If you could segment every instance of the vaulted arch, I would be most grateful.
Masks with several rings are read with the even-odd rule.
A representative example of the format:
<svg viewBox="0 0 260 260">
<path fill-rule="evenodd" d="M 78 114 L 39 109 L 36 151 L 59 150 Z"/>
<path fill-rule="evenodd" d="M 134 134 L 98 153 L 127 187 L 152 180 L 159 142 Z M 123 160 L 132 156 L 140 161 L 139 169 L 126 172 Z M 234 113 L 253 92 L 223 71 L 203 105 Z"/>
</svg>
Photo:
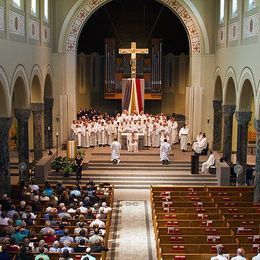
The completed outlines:
<svg viewBox="0 0 260 260">
<path fill-rule="evenodd" d="M 8 80 L 4 70 L 0 67 L 0 117 L 10 117 L 11 115 L 10 97 L 9 92 Z"/>
<path fill-rule="evenodd" d="M 217 100 L 222 101 L 223 99 L 223 86 L 222 81 L 220 76 L 217 76 L 216 80 L 215 81 L 214 96 L 214 100 Z"/>
</svg>

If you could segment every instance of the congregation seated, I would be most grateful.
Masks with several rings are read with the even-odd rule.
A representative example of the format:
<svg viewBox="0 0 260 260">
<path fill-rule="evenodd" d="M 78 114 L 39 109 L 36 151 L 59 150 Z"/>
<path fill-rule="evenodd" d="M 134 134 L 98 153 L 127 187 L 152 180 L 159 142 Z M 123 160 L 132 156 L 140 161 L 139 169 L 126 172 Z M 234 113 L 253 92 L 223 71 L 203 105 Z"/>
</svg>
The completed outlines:
<svg viewBox="0 0 260 260">
<path fill-rule="evenodd" d="M 0 227 L 0 248 L 4 249 L 0 253 L 0 259 L 12 259 L 15 253 L 17 259 L 52 259 L 51 254 L 60 253 L 60 259 L 69 259 L 68 255 L 72 254 L 71 259 L 73 259 L 73 252 L 82 254 L 85 253 L 87 248 L 93 246 L 93 252 L 99 253 L 108 250 L 106 246 L 103 242 L 107 243 L 107 224 L 110 219 L 110 193 L 109 188 L 100 185 L 98 188 L 91 180 L 85 187 L 67 187 L 57 183 L 55 190 L 47 181 L 43 188 L 37 189 L 29 184 L 22 188 L 21 196 L 21 201 L 14 197 L 12 199 L 5 194 L 1 198 L 3 205 L 0 204 Z M 38 211 L 32 212 L 32 204 L 37 201 Z M 38 200 L 43 194 L 49 198 L 49 200 Z M 68 206 L 64 205 L 68 197 Z M 81 192 L 76 195 L 73 190 Z"/>
</svg>

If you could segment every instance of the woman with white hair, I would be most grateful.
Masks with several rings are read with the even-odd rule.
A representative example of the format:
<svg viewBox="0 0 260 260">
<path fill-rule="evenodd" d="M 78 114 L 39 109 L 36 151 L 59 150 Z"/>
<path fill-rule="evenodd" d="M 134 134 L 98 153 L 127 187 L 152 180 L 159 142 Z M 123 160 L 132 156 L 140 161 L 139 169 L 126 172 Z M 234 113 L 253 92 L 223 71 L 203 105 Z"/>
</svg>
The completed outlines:
<svg viewBox="0 0 260 260">
<path fill-rule="evenodd" d="M 60 245 L 59 241 L 54 241 L 52 247 L 50 247 L 49 252 L 54 253 L 60 253 L 61 252 L 61 248 L 59 247 Z"/>
</svg>

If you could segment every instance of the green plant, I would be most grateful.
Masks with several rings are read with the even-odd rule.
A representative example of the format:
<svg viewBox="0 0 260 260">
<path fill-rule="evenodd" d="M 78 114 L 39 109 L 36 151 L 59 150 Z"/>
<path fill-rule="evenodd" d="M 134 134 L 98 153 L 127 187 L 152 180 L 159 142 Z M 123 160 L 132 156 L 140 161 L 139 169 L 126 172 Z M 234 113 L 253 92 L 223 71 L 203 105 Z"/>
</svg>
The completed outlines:
<svg viewBox="0 0 260 260">
<path fill-rule="evenodd" d="M 68 177 L 70 174 L 71 173 L 73 172 L 73 166 L 72 165 L 68 165 L 63 169 L 63 173 L 65 177 Z"/>
<path fill-rule="evenodd" d="M 57 172 L 58 172 L 63 169 L 64 165 L 64 158 L 60 156 L 56 158 L 55 158 L 52 163 L 52 169 L 53 169 Z"/>
</svg>

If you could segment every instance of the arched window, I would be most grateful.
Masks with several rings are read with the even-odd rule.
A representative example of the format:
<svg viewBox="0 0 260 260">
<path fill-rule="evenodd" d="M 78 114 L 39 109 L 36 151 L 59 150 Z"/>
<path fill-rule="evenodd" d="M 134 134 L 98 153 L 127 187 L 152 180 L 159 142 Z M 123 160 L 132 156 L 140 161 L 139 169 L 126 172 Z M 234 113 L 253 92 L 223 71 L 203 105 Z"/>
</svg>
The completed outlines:
<svg viewBox="0 0 260 260">
<path fill-rule="evenodd" d="M 31 13 L 32 15 L 37 16 L 37 0 L 31 0 Z"/>
<path fill-rule="evenodd" d="M 224 13 L 225 9 L 225 0 L 220 0 L 220 10 L 219 17 L 219 21 L 221 24 L 224 20 L 224 15 L 225 11 Z"/>
<path fill-rule="evenodd" d="M 13 0 L 12 2 L 14 7 L 19 8 L 17 9 L 21 9 L 21 0 Z"/>
<path fill-rule="evenodd" d="M 238 0 L 232 0 L 232 17 L 236 17 L 238 14 Z"/>
<path fill-rule="evenodd" d="M 44 19 L 47 23 L 49 20 L 49 0 L 44 0 Z"/>
<path fill-rule="evenodd" d="M 256 6 L 256 0 L 248 0 L 248 10 L 254 9 Z"/>
</svg>

